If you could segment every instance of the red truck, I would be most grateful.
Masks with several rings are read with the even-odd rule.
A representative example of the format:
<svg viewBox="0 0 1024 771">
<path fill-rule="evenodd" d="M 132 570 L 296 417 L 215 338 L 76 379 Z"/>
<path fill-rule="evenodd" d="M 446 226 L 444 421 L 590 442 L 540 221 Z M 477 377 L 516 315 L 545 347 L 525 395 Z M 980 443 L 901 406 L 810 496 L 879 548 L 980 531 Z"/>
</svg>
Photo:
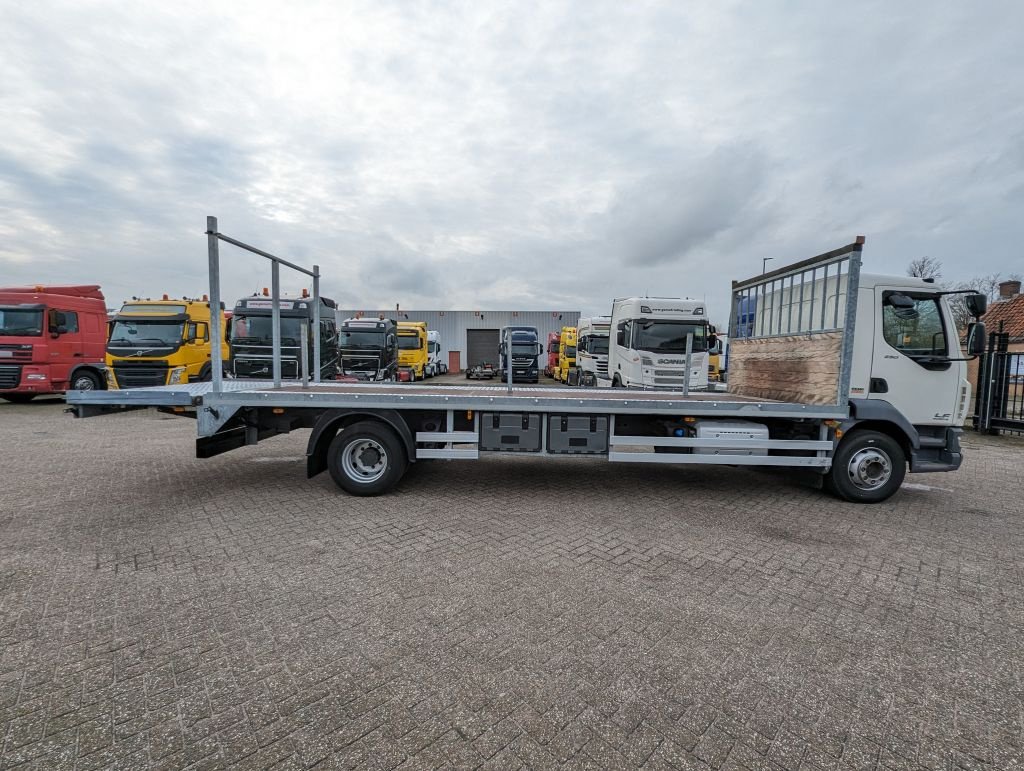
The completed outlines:
<svg viewBox="0 0 1024 771">
<path fill-rule="evenodd" d="M 106 388 L 104 359 L 107 327 L 107 314 L 104 296 L 97 285 L 36 286 L 29 287 L 0 287 L 0 398 L 10 402 L 23 403 L 43 394 L 58 394 L 70 390 L 90 390 Z"/>
<path fill-rule="evenodd" d="M 560 332 L 549 332 L 547 340 L 547 359 L 544 374 L 550 377 L 552 377 L 556 369 L 558 369 L 559 363 Z"/>
</svg>

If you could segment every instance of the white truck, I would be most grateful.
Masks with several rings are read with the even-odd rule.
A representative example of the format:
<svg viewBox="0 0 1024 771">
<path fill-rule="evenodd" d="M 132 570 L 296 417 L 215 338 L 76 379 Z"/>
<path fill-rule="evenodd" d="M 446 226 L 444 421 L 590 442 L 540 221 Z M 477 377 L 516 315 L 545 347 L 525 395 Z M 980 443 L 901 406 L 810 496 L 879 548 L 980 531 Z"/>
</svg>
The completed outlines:
<svg viewBox="0 0 1024 771">
<path fill-rule="evenodd" d="M 428 330 L 428 362 L 426 368 L 426 376 L 430 377 L 447 373 L 447 363 L 441 360 L 440 332 L 435 330 Z"/>
<path fill-rule="evenodd" d="M 608 372 L 609 335 L 611 320 L 610 315 L 579 319 L 577 326 L 577 342 L 576 363 L 577 375 L 575 379 L 576 384 L 582 387 L 608 387 L 612 384 Z"/>
<path fill-rule="evenodd" d="M 704 301 L 681 298 L 634 297 L 614 300 L 610 324 L 612 333 L 609 343 L 608 368 L 613 387 L 636 388 L 647 390 L 671 390 L 687 388 L 691 390 L 708 390 L 708 351 L 714 349 L 714 337 Z M 689 337 L 691 341 L 689 374 L 686 369 L 687 343 Z"/>
<path fill-rule="evenodd" d="M 586 456 L 616 462 L 793 468 L 814 472 L 828 491 L 850 502 L 878 502 L 899 491 L 906 472 L 955 471 L 962 463 L 960 437 L 970 401 L 970 387 L 948 294 L 922 279 L 861 275 L 862 237 L 852 244 L 732 285 L 729 392 L 492 386 L 399 385 L 394 383 L 320 382 L 317 368 L 311 382 L 223 380 L 220 346 L 213 346 L 213 381 L 125 390 L 68 391 L 67 403 L 78 418 L 150 407 L 197 419 L 196 456 L 207 458 L 299 429 L 308 429 L 307 476 L 327 471 L 342 489 L 354 495 L 378 495 L 393 489 L 410 465 L 426 459 L 476 459 L 483 455 Z M 211 305 L 220 304 L 219 242 L 224 241 L 272 260 L 275 276 L 280 265 L 314 275 L 314 297 L 319 275 L 220 233 L 213 217 L 207 219 Z M 680 329 L 636 332 L 657 308 L 682 306 L 643 299 L 634 314 L 619 312 L 624 340 L 677 344 Z M 986 336 L 978 320 L 965 329 L 969 356 L 983 353 Z M 985 296 L 970 291 L 963 303 L 976 320 L 985 312 Z M 694 306 L 689 323 L 696 334 L 706 327 L 704 313 Z M 219 317 L 211 318 L 212 338 L 220 340 Z"/>
</svg>

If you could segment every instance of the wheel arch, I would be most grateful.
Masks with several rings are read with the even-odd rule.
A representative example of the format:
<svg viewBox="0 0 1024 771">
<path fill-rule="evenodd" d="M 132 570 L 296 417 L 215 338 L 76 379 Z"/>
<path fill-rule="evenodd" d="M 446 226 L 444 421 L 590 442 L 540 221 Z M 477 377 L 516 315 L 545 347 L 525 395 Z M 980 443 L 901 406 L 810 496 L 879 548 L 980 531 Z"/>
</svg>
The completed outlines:
<svg viewBox="0 0 1024 771">
<path fill-rule="evenodd" d="M 98 380 L 98 390 L 106 390 L 107 386 L 107 369 L 105 365 L 84 362 L 75 365 L 69 372 L 68 377 L 67 384 L 69 388 L 77 375 L 86 372 L 93 375 Z"/>
<path fill-rule="evenodd" d="M 883 400 L 859 400 L 855 399 L 850 401 L 851 407 L 851 418 L 842 423 L 841 428 L 845 435 L 859 429 L 876 431 L 888 435 L 900 444 L 909 461 L 914 451 L 920 447 L 920 435 L 916 428 L 908 421 L 906 417 L 888 402 Z"/>
<path fill-rule="evenodd" d="M 392 410 L 338 410 L 328 410 L 319 417 L 312 430 L 307 446 L 307 477 L 311 478 L 327 469 L 327 451 L 334 436 L 341 430 L 358 422 L 377 421 L 391 428 L 399 437 L 405 449 L 410 462 L 415 462 L 415 441 L 411 430 L 399 412 Z"/>
</svg>

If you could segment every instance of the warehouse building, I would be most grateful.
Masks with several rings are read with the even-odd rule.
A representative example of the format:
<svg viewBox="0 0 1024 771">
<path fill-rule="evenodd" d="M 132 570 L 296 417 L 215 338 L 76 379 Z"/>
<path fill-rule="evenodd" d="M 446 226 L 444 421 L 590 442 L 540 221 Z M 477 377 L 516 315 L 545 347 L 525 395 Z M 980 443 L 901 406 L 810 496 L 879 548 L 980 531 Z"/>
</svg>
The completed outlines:
<svg viewBox="0 0 1024 771">
<path fill-rule="evenodd" d="M 498 363 L 499 331 L 506 326 L 532 326 L 537 328 L 543 346 L 550 332 L 560 332 L 563 326 L 576 327 L 580 315 L 580 311 L 427 311 L 390 309 L 386 310 L 338 310 L 338 321 L 359 316 L 374 318 L 383 316 L 398 321 L 426 321 L 429 330 L 439 331 L 442 361 L 448 362 L 449 371 L 456 372 L 483 362 Z"/>
</svg>

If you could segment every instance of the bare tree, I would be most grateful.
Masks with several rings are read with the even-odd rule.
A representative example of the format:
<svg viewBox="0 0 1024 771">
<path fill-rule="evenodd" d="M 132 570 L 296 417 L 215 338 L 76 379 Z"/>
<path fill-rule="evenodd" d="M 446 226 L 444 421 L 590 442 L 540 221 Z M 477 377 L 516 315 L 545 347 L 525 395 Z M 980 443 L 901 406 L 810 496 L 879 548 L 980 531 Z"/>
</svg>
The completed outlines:
<svg viewBox="0 0 1024 771">
<path fill-rule="evenodd" d="M 999 286 L 1001 282 L 1008 280 L 1021 280 L 1020 274 L 1014 273 L 1004 278 L 1000 273 L 987 274 L 989 275 L 975 277 L 954 286 L 954 290 L 973 290 L 987 296 L 990 305 L 999 298 Z M 973 317 L 968 312 L 963 301 L 963 295 L 950 295 L 950 306 L 957 326 L 960 330 L 964 330 Z"/>
<path fill-rule="evenodd" d="M 927 256 L 922 257 L 911 260 L 907 267 L 907 275 L 913 277 L 917 277 L 925 279 L 933 279 L 937 281 L 942 278 L 942 262 L 938 259 Z"/>
</svg>

